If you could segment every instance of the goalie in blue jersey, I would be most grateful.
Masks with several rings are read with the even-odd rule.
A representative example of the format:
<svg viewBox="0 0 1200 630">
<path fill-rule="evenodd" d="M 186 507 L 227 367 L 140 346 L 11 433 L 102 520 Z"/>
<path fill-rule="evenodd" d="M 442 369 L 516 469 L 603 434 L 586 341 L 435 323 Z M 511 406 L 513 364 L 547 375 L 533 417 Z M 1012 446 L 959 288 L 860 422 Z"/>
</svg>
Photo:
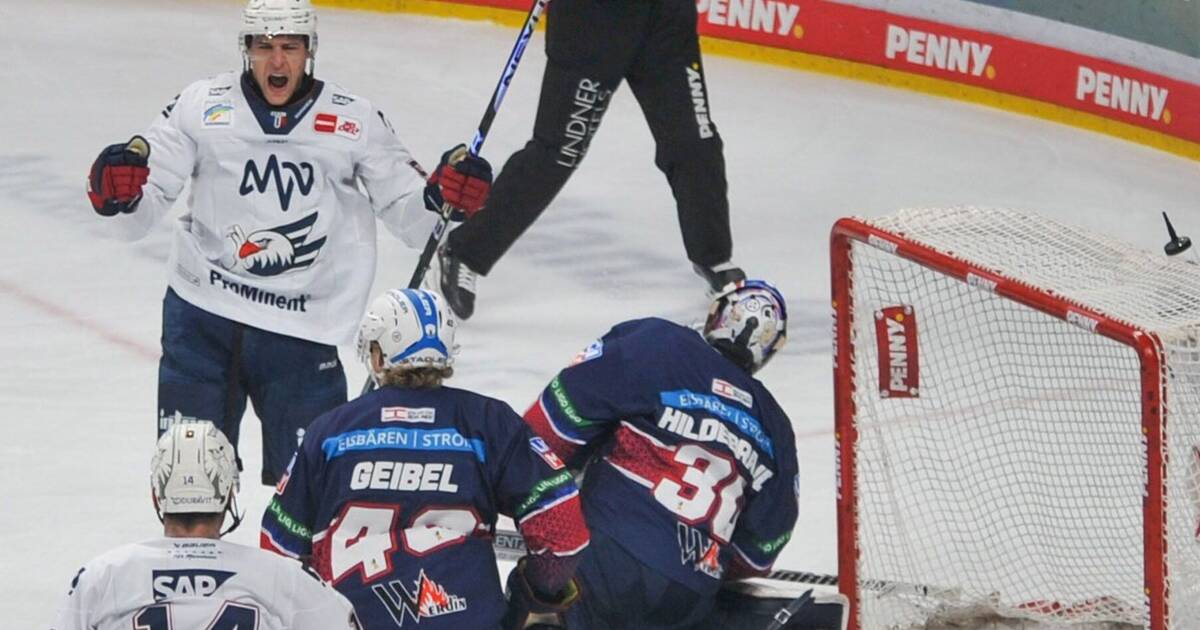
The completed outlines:
<svg viewBox="0 0 1200 630">
<path fill-rule="evenodd" d="M 525 628 L 536 619 L 557 620 L 580 596 L 572 577 L 579 555 L 589 542 L 574 478 L 541 438 L 535 436 L 507 403 L 441 383 L 453 374 L 455 319 L 439 295 L 425 290 L 391 290 L 373 302 L 358 332 L 357 348 L 380 388 L 320 416 L 311 424 L 263 518 L 261 545 L 288 556 L 303 558 L 352 601 L 365 630 L 414 626 L 424 630 Z M 498 513 L 514 518 L 530 550 L 509 579 L 511 598 L 505 601 L 491 541 Z"/>
<path fill-rule="evenodd" d="M 732 286 L 714 300 L 702 333 L 653 317 L 620 323 L 578 355 L 573 365 L 559 372 L 524 416 L 527 422 L 574 469 L 587 468 L 582 489 L 584 514 L 593 538 L 577 570 L 585 597 L 568 615 L 569 628 L 698 628 L 711 619 L 721 582 L 766 573 L 791 535 L 797 516 L 798 463 L 789 417 L 754 375 L 785 342 L 787 314 L 782 296 L 770 283 L 748 280 Z"/>
</svg>

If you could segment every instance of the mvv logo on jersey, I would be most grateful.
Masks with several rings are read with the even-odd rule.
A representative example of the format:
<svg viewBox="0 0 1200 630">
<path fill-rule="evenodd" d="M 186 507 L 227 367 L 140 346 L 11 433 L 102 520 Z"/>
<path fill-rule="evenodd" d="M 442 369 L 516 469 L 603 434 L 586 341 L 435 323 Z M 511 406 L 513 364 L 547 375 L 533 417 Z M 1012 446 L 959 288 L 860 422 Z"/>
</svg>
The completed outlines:
<svg viewBox="0 0 1200 630">
<path fill-rule="evenodd" d="M 297 221 L 284 225 L 256 231 L 246 236 L 240 226 L 234 224 L 227 235 L 232 242 L 234 255 L 223 259 L 222 264 L 227 269 L 238 267 L 252 274 L 260 276 L 274 276 L 292 270 L 309 266 L 314 262 L 326 241 L 324 237 L 308 242 L 319 213 L 314 212 Z"/>
<path fill-rule="evenodd" d="M 271 153 L 264 168 L 260 170 L 254 159 L 247 160 L 242 181 L 238 192 L 244 197 L 256 191 L 261 194 L 266 193 L 269 188 L 273 187 L 278 197 L 281 209 L 285 212 L 289 210 L 292 197 L 297 191 L 303 196 L 308 196 L 314 187 L 314 167 L 308 162 L 295 163 L 287 161 L 280 162 L 275 155 Z"/>
<path fill-rule="evenodd" d="M 159 601 L 174 597 L 185 596 L 194 596 L 207 597 L 213 595 L 223 583 L 233 576 L 234 572 L 226 571 L 199 569 L 185 569 L 181 570 L 152 570 L 152 585 L 154 600 Z"/>
<path fill-rule="evenodd" d="M 329 133 L 348 138 L 352 140 L 357 140 L 361 134 L 361 124 L 357 120 L 342 116 L 326 113 L 318 113 L 315 118 L 314 125 L 314 131 L 318 133 Z"/>
</svg>

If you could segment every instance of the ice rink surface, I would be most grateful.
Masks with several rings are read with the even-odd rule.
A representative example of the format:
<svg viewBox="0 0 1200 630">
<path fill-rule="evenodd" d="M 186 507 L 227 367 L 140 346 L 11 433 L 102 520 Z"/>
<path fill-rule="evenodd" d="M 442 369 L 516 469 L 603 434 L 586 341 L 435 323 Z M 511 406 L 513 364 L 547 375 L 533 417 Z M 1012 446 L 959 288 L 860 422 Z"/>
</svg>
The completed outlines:
<svg viewBox="0 0 1200 630">
<path fill-rule="evenodd" d="M 105 549 L 161 533 L 148 499 L 148 469 L 154 433 L 160 302 L 165 289 L 168 220 L 147 239 L 132 245 L 104 238 L 84 194 L 85 174 L 100 148 L 139 132 L 189 82 L 238 66 L 239 1 L 0 0 L 0 344 L 0 624 L 9 629 L 46 627 L 77 566 Z M 793 420 L 802 472 L 801 520 L 777 567 L 834 573 L 836 567 L 827 235 L 834 219 L 847 215 L 875 216 L 908 206 L 972 204 L 1018 207 L 1123 238 L 1141 248 L 1158 250 L 1166 239 L 1158 212 L 1169 211 L 1182 233 L 1200 236 L 1200 164 L 1101 135 L 991 109 L 858 82 L 712 56 L 706 61 L 713 116 L 725 139 L 737 264 L 778 284 L 790 301 L 790 343 L 761 375 Z M 462 348 L 453 384 L 493 395 L 522 410 L 572 355 L 619 320 L 654 314 L 682 322 L 698 321 L 706 308 L 702 285 L 685 259 L 668 186 L 653 165 L 653 142 L 629 91 L 619 91 L 584 165 L 547 212 L 480 285 L 478 314 L 459 331 Z M 471 137 L 515 36 L 515 29 L 488 23 L 322 9 L 317 74 L 371 100 L 390 117 L 403 141 L 428 166 L 444 148 Z M 498 168 L 530 135 L 544 57 L 540 34 L 526 55 L 482 153 Z M 257 420 L 247 416 L 241 447 L 249 469 L 241 496 L 248 522 L 231 539 L 256 545 L 257 524 L 271 491 L 254 483 L 260 462 Z M 382 231 L 375 292 L 405 284 L 418 255 Z M 349 348 L 341 349 L 353 389 L 365 376 Z"/>
</svg>

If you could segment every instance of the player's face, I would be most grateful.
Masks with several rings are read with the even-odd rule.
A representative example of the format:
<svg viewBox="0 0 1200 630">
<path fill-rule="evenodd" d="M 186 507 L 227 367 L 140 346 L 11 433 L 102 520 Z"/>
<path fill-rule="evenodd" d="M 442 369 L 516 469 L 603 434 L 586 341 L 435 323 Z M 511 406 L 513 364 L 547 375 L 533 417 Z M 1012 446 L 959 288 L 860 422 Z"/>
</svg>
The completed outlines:
<svg viewBox="0 0 1200 630">
<path fill-rule="evenodd" d="M 256 36 L 252 40 L 250 54 L 252 75 L 268 103 L 275 106 L 285 105 L 299 87 L 304 72 L 308 54 L 305 38 L 298 35 L 280 35 L 274 37 Z"/>
</svg>

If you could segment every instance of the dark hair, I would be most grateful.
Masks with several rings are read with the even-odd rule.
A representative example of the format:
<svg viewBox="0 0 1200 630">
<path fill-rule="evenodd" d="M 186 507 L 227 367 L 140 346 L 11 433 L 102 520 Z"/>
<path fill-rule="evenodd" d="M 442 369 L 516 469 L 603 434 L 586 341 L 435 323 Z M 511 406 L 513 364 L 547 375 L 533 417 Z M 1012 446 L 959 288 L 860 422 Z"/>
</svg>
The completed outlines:
<svg viewBox="0 0 1200 630">
<path fill-rule="evenodd" d="M 167 513 L 163 514 L 163 519 L 164 523 L 170 522 L 175 525 L 190 530 L 203 526 L 210 525 L 214 522 L 219 529 L 224 520 L 224 512 L 215 513 L 211 512 L 195 512 L 193 513 Z"/>
</svg>

